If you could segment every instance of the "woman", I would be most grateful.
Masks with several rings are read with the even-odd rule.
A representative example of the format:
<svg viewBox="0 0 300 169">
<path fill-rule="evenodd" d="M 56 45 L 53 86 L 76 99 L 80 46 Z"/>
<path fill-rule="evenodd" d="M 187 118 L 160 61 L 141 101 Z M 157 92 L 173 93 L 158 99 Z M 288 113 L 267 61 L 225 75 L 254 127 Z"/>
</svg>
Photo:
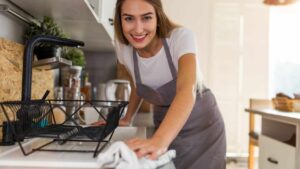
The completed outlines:
<svg viewBox="0 0 300 169">
<path fill-rule="evenodd" d="M 135 151 L 138 157 L 147 156 L 154 160 L 168 149 L 175 149 L 177 155 L 174 162 L 177 169 L 218 169 L 225 168 L 225 153 L 226 149 L 225 138 L 224 124 L 215 99 L 211 91 L 203 86 L 199 75 L 196 53 L 196 45 L 195 38 L 192 32 L 185 28 L 176 25 L 170 21 L 163 11 L 161 0 L 118 0 L 116 6 L 115 19 L 116 51 L 119 62 L 126 67 L 135 83 L 135 87 L 131 93 L 128 109 L 126 115 L 120 122 L 121 126 L 129 124 L 138 105 L 142 98 L 148 101 L 154 105 L 154 120 L 156 131 L 150 139 L 145 139 L 135 138 L 127 142 L 128 146 Z"/>
</svg>

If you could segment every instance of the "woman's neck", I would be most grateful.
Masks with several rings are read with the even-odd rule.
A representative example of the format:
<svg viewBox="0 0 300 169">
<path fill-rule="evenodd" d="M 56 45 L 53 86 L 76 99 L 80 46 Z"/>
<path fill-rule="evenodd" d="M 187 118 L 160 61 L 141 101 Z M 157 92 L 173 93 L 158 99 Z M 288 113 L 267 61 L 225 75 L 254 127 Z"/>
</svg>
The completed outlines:
<svg viewBox="0 0 300 169">
<path fill-rule="evenodd" d="M 148 58 L 153 56 L 158 53 L 162 46 L 162 42 L 161 38 L 159 38 L 156 36 L 147 46 L 141 49 L 136 49 L 138 53 L 141 57 Z"/>
</svg>

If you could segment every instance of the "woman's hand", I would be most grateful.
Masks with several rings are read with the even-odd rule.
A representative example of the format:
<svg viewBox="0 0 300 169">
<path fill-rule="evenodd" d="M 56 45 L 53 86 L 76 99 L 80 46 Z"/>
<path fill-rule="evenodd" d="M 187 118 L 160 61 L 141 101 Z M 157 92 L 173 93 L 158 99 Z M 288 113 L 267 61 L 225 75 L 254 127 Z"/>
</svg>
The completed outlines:
<svg viewBox="0 0 300 169">
<path fill-rule="evenodd" d="M 124 118 L 122 119 L 120 119 L 119 122 L 119 126 L 129 126 L 130 125 L 130 121 Z M 106 121 L 105 120 L 102 120 L 95 122 L 90 125 L 94 126 L 101 126 L 106 124 Z"/>
<path fill-rule="evenodd" d="M 139 158 L 146 156 L 150 159 L 152 160 L 156 160 L 158 157 L 166 152 L 168 148 L 168 146 L 162 144 L 162 140 L 154 137 L 150 139 L 146 139 L 136 138 L 132 139 L 126 142 L 130 149 L 134 151 L 138 157 Z"/>
</svg>

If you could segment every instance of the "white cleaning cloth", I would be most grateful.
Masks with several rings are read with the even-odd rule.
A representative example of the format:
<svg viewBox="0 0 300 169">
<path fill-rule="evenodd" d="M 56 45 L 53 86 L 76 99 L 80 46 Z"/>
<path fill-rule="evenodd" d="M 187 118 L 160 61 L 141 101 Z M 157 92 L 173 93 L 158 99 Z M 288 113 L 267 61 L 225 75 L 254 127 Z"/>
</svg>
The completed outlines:
<svg viewBox="0 0 300 169">
<path fill-rule="evenodd" d="M 106 168 L 127 169 L 154 169 L 168 163 L 169 162 L 176 156 L 176 151 L 174 150 L 170 150 L 165 153 L 159 157 L 158 158 L 157 160 L 151 160 L 144 157 L 140 159 L 138 159 L 136 155 L 124 142 L 119 141 L 114 143 L 104 152 L 99 154 L 97 162 L 100 168 L 102 167 Z"/>
</svg>

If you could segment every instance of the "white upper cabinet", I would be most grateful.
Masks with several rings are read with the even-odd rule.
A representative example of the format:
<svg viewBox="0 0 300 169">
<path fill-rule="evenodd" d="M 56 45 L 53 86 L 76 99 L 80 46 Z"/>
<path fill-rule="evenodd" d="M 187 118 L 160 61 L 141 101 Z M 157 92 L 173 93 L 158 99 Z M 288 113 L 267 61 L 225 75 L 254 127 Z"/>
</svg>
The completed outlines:
<svg viewBox="0 0 300 169">
<path fill-rule="evenodd" d="M 31 14 L 38 19 L 41 19 L 45 16 L 51 16 L 55 21 L 71 39 L 81 40 L 85 42 L 84 50 L 89 51 L 113 51 L 113 46 L 112 42 L 114 35 L 112 22 L 116 0 L 37 0 L 11 0 L 16 4 Z"/>
<path fill-rule="evenodd" d="M 115 6 L 117 0 L 88 0 L 89 3 L 93 10 L 97 16 L 98 17 L 98 21 L 102 24 L 107 32 L 111 38 L 112 40 L 114 37 L 114 31 L 113 22 Z"/>
</svg>

